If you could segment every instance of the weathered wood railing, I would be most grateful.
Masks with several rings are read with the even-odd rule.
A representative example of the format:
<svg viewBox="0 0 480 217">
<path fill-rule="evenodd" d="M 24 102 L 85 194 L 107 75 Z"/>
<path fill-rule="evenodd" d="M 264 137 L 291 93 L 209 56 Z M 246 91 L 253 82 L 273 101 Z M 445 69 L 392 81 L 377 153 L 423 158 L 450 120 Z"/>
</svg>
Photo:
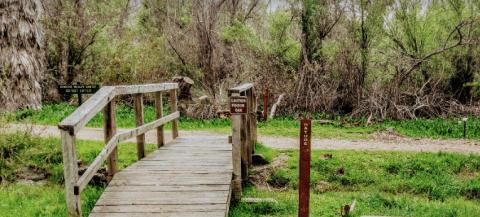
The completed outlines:
<svg viewBox="0 0 480 217">
<path fill-rule="evenodd" d="M 58 125 L 61 133 L 67 205 L 69 216 L 81 216 L 81 207 L 80 194 L 106 159 L 108 166 L 108 174 L 107 181 L 110 182 L 115 174 L 118 170 L 118 164 L 117 145 L 121 142 L 133 137 L 137 136 L 137 145 L 138 161 L 146 156 L 145 141 L 145 133 L 150 130 L 157 128 L 158 143 L 159 148 L 164 145 L 164 136 L 163 125 L 172 120 L 172 132 L 173 138 L 178 137 L 178 125 L 177 120 L 179 116 L 177 109 L 177 94 L 178 84 L 174 83 L 163 83 L 161 84 L 155 84 L 124 86 L 109 86 L 103 87 L 69 116 Z M 104 132 L 106 145 L 86 171 L 81 177 L 78 177 L 78 171 L 76 145 L 76 135 L 102 108 L 104 113 Z M 117 95 L 133 94 L 134 99 L 135 115 L 137 128 L 120 133 L 116 133 L 115 108 L 115 99 Z M 155 92 L 156 120 L 148 124 L 144 124 L 143 108 L 143 94 Z M 162 96 L 160 92 L 170 90 L 171 111 L 170 115 L 163 117 Z"/>
<path fill-rule="evenodd" d="M 247 115 L 232 115 L 232 134 L 229 142 L 232 142 L 233 172 L 232 183 L 233 181 L 233 192 L 235 200 L 240 200 L 242 191 L 242 181 L 248 181 L 248 169 L 252 164 L 252 155 L 255 150 L 255 142 L 257 139 L 256 106 L 255 94 L 253 88 L 253 84 L 248 83 L 228 90 L 229 96 L 247 96 Z"/>
</svg>

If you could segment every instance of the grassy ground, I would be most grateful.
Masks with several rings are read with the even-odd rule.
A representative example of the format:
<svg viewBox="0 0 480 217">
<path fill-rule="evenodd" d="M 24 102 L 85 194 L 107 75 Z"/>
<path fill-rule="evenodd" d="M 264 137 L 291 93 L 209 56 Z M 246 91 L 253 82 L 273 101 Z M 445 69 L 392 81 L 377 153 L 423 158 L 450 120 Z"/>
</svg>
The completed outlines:
<svg viewBox="0 0 480 217">
<path fill-rule="evenodd" d="M 43 138 L 31 135 L 27 132 L 20 131 L 12 133 L 3 132 L 0 127 L 0 176 L 2 180 L 0 187 L 0 216 L 66 216 L 66 205 L 63 172 L 61 141 L 59 138 Z M 34 165 L 46 169 L 49 175 L 48 181 L 45 186 L 35 186 L 15 183 L 15 171 L 20 168 Z M 87 165 L 91 163 L 105 145 L 103 142 L 81 140 L 77 140 L 77 148 L 78 158 L 83 160 Z M 103 192 L 105 186 L 96 187 L 88 186 L 82 193 L 82 208 L 84 216 L 87 216 Z M 136 143 L 119 143 L 119 170 L 137 161 L 136 147 Z M 150 153 L 156 149 L 156 145 L 147 144 L 147 152 Z"/>
<path fill-rule="evenodd" d="M 314 119 L 328 119 L 333 121 L 334 125 L 327 125 L 313 124 L 312 129 L 312 137 L 317 138 L 360 139 L 369 139 L 373 138 L 372 133 L 381 130 L 388 128 L 394 128 L 399 132 L 410 137 L 423 137 L 447 139 L 454 139 L 463 138 L 463 124 L 457 123 L 463 117 L 450 117 L 446 119 L 439 119 L 430 120 L 424 119 L 400 121 L 393 121 L 387 120 L 382 124 L 378 124 L 368 127 L 365 126 L 365 118 L 361 118 L 353 120 L 346 117 L 335 117 L 328 115 L 317 115 L 309 115 Z M 22 110 L 14 114 L 4 114 L 2 117 L 10 122 L 20 122 L 43 125 L 57 125 L 78 107 L 65 104 L 46 104 L 41 111 L 27 110 Z M 292 116 L 287 117 L 282 117 L 268 120 L 268 124 L 259 121 L 258 130 L 259 135 L 264 136 L 298 137 L 299 133 L 299 122 Z M 231 131 L 231 121 L 228 119 L 213 119 L 209 120 L 193 119 L 185 117 L 181 117 L 179 123 L 180 130 L 209 130 L 228 135 Z M 121 128 L 135 128 L 134 110 L 128 107 L 122 107 L 116 109 L 117 121 L 117 126 Z M 480 139 L 480 118 L 469 117 L 467 124 L 467 138 L 472 139 Z M 155 118 L 155 108 L 151 105 L 146 105 L 144 111 L 145 123 L 152 122 Z M 103 127 L 103 113 L 99 112 L 86 126 L 89 127 Z M 343 127 L 339 125 L 344 120 L 353 123 L 362 120 L 363 124 L 358 127 Z M 164 110 L 164 114 L 169 114 L 169 104 L 165 101 Z M 165 127 L 167 130 L 172 128 L 169 122 Z"/>
<path fill-rule="evenodd" d="M 340 205 L 351 204 L 355 198 L 358 202 L 352 216 L 369 215 L 416 216 L 480 216 L 480 156 L 473 154 L 411 152 L 332 150 L 313 150 L 312 155 L 311 190 L 311 216 L 337 216 Z M 66 211 L 60 138 L 41 138 L 24 132 L 6 133 L 0 131 L 0 175 L 3 181 L 0 187 L 0 213 L 4 216 L 65 216 Z M 243 192 L 245 197 L 274 198 L 279 202 L 278 206 L 264 203 L 249 205 L 242 203 L 233 204 L 229 216 L 296 216 L 298 196 L 298 151 L 291 150 L 279 151 L 257 144 L 257 152 L 263 154 L 269 162 L 282 153 L 290 156 L 284 167 L 273 172 L 268 181 L 271 185 L 287 186 L 288 190 L 284 192 L 261 190 L 253 186 L 245 187 Z M 16 184 L 14 170 L 30 165 L 35 165 L 46 169 L 50 175 L 46 186 L 38 186 Z M 79 140 L 77 144 L 79 158 L 87 164 L 91 163 L 103 147 L 103 142 Z M 86 217 L 106 187 L 99 187 L 87 187 L 82 194 L 82 209 Z M 121 143 L 119 147 L 119 164 L 120 170 L 136 161 L 135 143 Z M 319 158 L 325 153 L 333 154 L 333 159 L 323 160 Z M 342 166 L 345 170 L 345 174 L 337 176 L 336 171 Z M 148 154 L 155 149 L 156 145 L 147 145 Z M 329 182 L 328 186 L 316 183 L 320 180 Z"/>
<path fill-rule="evenodd" d="M 480 216 L 480 156 L 471 154 L 412 152 L 388 151 L 318 150 L 313 150 L 312 154 L 311 171 L 311 195 L 310 204 L 311 216 L 338 216 L 340 206 L 352 203 L 356 199 L 355 212 L 350 216 L 371 215 L 408 216 Z M 283 151 L 274 150 L 257 144 L 257 152 L 265 155 L 269 160 L 282 153 L 290 156 L 284 167 L 274 171 L 267 181 L 273 186 L 287 186 L 288 190 L 283 192 L 262 190 L 252 186 L 246 188 L 242 191 L 245 197 L 274 198 L 278 201 L 279 205 L 263 203 L 250 205 L 243 203 L 235 204 L 231 209 L 230 216 L 297 216 L 298 204 L 298 175 L 299 155 L 298 151 L 289 150 Z M 325 153 L 333 154 L 333 158 L 326 160 L 319 159 Z M 335 172 L 341 167 L 345 169 L 345 174 L 341 175 Z M 328 186 L 317 181 L 327 181 Z"/>
</svg>

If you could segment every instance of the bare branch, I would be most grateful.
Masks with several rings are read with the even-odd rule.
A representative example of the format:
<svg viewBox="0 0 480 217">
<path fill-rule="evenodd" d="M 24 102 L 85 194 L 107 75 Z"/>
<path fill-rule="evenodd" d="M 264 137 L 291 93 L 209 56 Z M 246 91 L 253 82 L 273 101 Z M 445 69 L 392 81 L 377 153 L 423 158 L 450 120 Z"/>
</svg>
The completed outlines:
<svg viewBox="0 0 480 217">
<path fill-rule="evenodd" d="M 170 45 L 179 58 L 183 64 L 184 65 L 186 66 L 186 64 L 184 60 L 175 48 L 171 43 L 171 42 L 168 38 L 167 41 L 169 45 Z"/>
</svg>

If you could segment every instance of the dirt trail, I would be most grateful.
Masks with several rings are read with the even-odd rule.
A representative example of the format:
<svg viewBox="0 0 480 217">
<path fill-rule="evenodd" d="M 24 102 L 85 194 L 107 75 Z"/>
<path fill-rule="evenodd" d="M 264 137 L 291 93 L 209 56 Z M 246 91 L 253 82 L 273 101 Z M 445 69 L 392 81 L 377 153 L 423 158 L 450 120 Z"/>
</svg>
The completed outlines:
<svg viewBox="0 0 480 217">
<path fill-rule="evenodd" d="M 411 151 L 421 151 L 436 152 L 440 151 L 467 153 L 471 152 L 476 153 L 480 153 L 480 140 L 449 140 L 417 138 L 413 138 L 405 137 L 394 132 L 378 132 L 374 134 L 375 139 L 365 140 L 351 140 L 329 139 L 312 139 L 312 149 L 341 149 L 364 150 L 388 150 Z M 269 137 L 259 136 L 258 140 L 268 147 L 279 149 L 298 149 L 299 138 L 290 138 L 271 136 Z M 83 128 L 77 135 L 77 139 L 93 140 L 104 141 L 103 128 Z M 44 126 L 34 125 L 29 127 L 34 134 L 46 137 L 50 135 L 56 137 L 60 137 L 60 132 L 56 126 Z M 222 135 L 211 131 L 180 131 L 179 135 L 215 136 Z M 156 143 L 156 131 L 153 130 L 146 133 L 146 143 Z M 171 131 L 165 131 L 165 138 L 167 143 L 172 140 L 172 136 Z M 17 128 L 26 129 L 27 125 L 12 124 L 12 128 Z M 135 137 L 126 141 L 136 142 Z M 117 129 L 118 133 L 128 129 Z"/>
</svg>

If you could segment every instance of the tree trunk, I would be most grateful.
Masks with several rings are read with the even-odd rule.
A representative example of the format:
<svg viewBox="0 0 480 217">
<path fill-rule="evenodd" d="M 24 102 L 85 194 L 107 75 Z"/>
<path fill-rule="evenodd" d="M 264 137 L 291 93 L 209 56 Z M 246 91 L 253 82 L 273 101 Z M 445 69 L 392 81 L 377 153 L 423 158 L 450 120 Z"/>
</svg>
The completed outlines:
<svg viewBox="0 0 480 217">
<path fill-rule="evenodd" d="M 192 99 L 191 92 L 190 92 L 192 87 L 194 83 L 195 82 L 191 79 L 190 78 L 177 75 L 172 78 L 173 80 L 173 82 L 178 83 L 179 91 L 179 100 L 184 100 L 191 101 Z"/>
<path fill-rule="evenodd" d="M 41 100 L 41 88 L 39 82 L 43 76 L 43 72 L 45 56 L 42 46 L 43 29 L 39 20 L 43 12 L 42 4 L 40 0 L 2 0 L 0 3 L 0 23 L 3 28 L 0 29 L 0 68 L 0 110 L 15 111 L 22 108 L 36 109 L 40 109 L 42 105 Z"/>
</svg>

